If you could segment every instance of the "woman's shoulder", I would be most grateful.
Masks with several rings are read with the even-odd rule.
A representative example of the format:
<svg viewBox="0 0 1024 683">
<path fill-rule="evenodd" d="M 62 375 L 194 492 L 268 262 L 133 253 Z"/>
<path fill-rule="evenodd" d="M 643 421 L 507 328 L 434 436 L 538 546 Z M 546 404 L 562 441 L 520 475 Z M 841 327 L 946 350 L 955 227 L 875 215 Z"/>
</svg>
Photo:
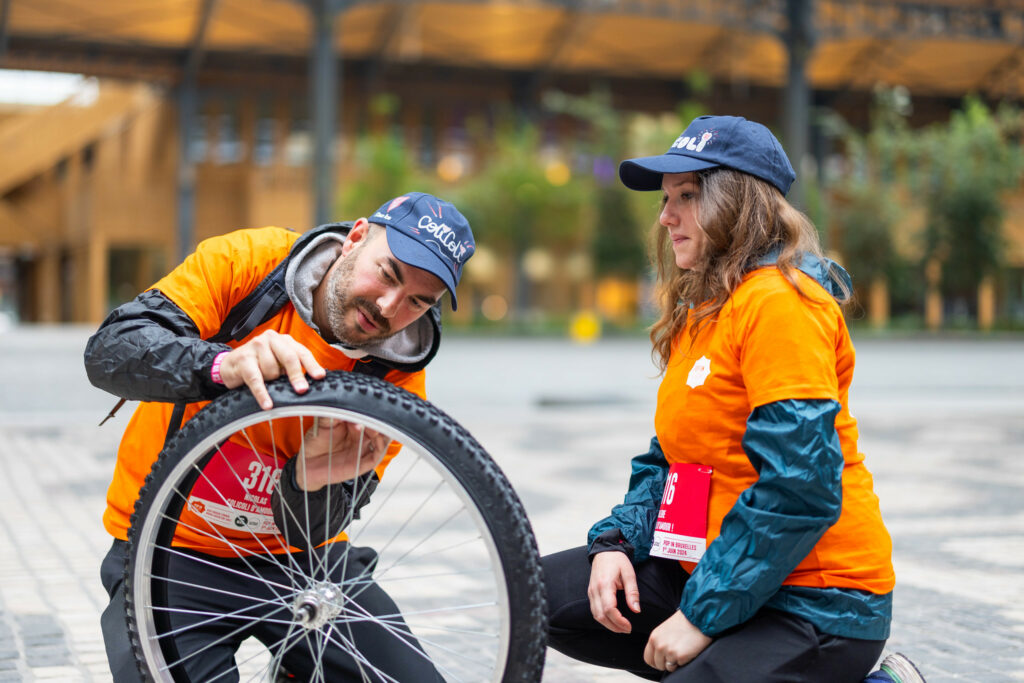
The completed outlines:
<svg viewBox="0 0 1024 683">
<path fill-rule="evenodd" d="M 737 329 L 752 329 L 763 326 L 774 328 L 796 324 L 798 320 L 816 320 L 827 327 L 838 325 L 843 313 L 834 298 L 813 278 L 798 270 L 793 273 L 794 286 L 777 267 L 771 266 L 757 269 L 748 273 L 733 293 L 724 312 L 731 317 Z"/>
<path fill-rule="evenodd" d="M 735 305 L 756 305 L 768 299 L 777 299 L 808 304 L 836 304 L 835 300 L 817 280 L 800 270 L 794 268 L 792 272 L 792 283 L 777 266 L 772 265 L 749 271 L 731 296 Z"/>
</svg>

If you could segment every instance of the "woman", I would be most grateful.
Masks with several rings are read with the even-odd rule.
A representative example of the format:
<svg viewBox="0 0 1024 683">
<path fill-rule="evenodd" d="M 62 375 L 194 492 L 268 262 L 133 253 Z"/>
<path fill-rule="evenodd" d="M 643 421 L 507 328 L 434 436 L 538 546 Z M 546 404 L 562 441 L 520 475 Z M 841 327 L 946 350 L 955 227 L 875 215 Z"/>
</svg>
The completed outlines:
<svg viewBox="0 0 1024 683">
<path fill-rule="evenodd" d="M 764 126 L 738 117 L 700 117 L 660 156 L 627 160 L 620 165 L 620 178 L 631 190 L 662 190 L 657 260 L 661 316 L 650 333 L 663 374 L 650 449 L 633 460 L 629 489 L 622 504 L 590 529 L 589 545 L 548 556 L 544 563 L 550 606 L 550 642 L 553 648 L 580 660 L 626 670 L 645 678 L 672 682 L 861 681 L 878 659 L 889 634 L 894 577 L 891 562 L 891 541 L 883 523 L 869 473 L 857 448 L 857 426 L 846 405 L 855 355 L 838 302 L 848 299 L 851 283 L 844 269 L 822 257 L 812 223 L 784 200 L 796 174 L 777 140 Z M 877 679 L 913 681 L 910 662 L 897 654 L 885 661 L 893 676 Z"/>
</svg>

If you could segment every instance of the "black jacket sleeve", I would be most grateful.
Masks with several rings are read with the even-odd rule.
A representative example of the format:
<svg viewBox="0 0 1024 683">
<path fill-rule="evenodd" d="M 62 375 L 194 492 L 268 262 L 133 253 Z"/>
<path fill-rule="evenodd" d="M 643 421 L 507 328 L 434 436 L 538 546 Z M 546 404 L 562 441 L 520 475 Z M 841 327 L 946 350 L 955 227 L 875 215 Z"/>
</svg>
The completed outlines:
<svg viewBox="0 0 1024 683">
<path fill-rule="evenodd" d="M 315 547 L 338 534 L 354 519 L 359 519 L 359 512 L 369 501 L 379 482 L 377 475 L 372 471 L 355 479 L 327 486 L 315 491 L 304 491 L 297 486 L 295 476 L 296 458 L 292 458 L 283 465 L 280 481 L 273 491 L 271 504 L 276 525 L 290 545 L 305 550 Z"/>
<path fill-rule="evenodd" d="M 120 397 L 132 400 L 169 402 L 210 400 L 225 392 L 225 387 L 212 381 L 210 373 L 215 355 L 231 349 L 227 345 L 203 341 L 193 320 L 179 307 L 157 290 L 149 290 L 114 310 L 87 342 L 84 357 L 87 374 L 93 385 Z"/>
</svg>

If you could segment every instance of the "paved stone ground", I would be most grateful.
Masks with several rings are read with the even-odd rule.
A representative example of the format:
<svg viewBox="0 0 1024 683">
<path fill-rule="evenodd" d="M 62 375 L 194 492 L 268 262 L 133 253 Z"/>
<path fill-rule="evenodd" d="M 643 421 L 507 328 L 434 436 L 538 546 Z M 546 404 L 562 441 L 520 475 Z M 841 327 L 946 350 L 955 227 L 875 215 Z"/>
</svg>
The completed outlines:
<svg viewBox="0 0 1024 683">
<path fill-rule="evenodd" d="M 897 579 L 893 633 L 887 649 L 903 651 L 919 664 L 930 683 L 1024 681 L 1024 339 L 907 339 L 856 339 L 859 356 L 852 405 L 894 543 Z M 109 681 L 98 623 L 106 597 L 98 581 L 98 564 L 110 541 L 99 524 L 114 451 L 128 411 L 101 429 L 95 426 L 114 401 L 86 384 L 80 355 L 88 329 L 16 328 L 0 334 L 0 546 L 8 551 L 0 555 L 0 681 Z M 655 374 L 643 339 L 608 341 L 582 348 L 562 341 L 454 338 L 447 340 L 428 380 L 431 398 L 468 428 L 504 468 L 531 516 L 542 553 L 583 543 L 586 529 L 623 495 L 630 456 L 644 448 L 652 430 Z M 615 682 L 639 679 L 573 662 L 550 651 L 544 680 L 558 683 Z"/>
</svg>

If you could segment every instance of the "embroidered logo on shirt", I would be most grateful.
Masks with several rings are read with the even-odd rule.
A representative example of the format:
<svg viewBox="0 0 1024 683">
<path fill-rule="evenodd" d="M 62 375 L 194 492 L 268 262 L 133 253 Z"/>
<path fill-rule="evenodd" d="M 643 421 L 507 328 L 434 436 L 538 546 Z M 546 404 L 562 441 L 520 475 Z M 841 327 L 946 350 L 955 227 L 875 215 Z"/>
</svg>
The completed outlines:
<svg viewBox="0 0 1024 683">
<path fill-rule="evenodd" d="M 711 371 L 710 359 L 705 356 L 701 356 L 694 364 L 687 378 L 687 385 L 692 388 L 702 386 L 709 375 Z"/>
</svg>

